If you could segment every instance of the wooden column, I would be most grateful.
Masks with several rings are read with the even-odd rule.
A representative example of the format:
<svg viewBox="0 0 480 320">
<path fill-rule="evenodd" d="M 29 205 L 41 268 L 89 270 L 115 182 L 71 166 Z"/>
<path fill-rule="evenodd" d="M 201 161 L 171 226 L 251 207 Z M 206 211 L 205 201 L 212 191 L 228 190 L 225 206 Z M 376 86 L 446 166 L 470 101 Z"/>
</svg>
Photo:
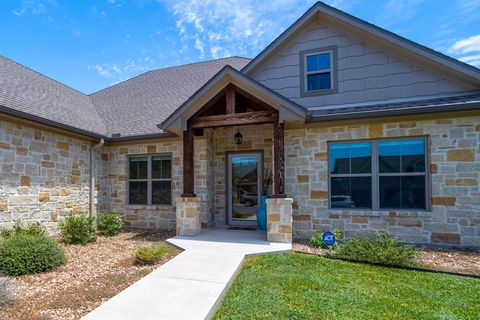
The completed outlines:
<svg viewBox="0 0 480 320">
<path fill-rule="evenodd" d="M 285 182 L 284 178 L 285 174 L 284 161 L 284 124 L 279 122 L 277 117 L 277 119 L 274 123 L 274 171 L 274 198 L 286 198 L 285 189 Z"/>
<path fill-rule="evenodd" d="M 226 89 L 226 114 L 234 114 L 235 112 L 236 107 L 235 104 L 235 89 L 233 85 L 229 84 Z"/>
<path fill-rule="evenodd" d="M 195 197 L 194 190 L 194 133 L 192 128 L 189 128 L 183 132 L 183 192 L 182 197 Z"/>
</svg>

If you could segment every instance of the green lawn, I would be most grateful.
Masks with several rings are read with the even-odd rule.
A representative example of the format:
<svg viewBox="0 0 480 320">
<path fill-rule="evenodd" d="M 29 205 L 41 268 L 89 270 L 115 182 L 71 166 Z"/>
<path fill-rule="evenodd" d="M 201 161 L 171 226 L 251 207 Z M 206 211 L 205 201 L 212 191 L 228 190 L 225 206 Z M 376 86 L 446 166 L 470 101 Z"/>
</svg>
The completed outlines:
<svg viewBox="0 0 480 320">
<path fill-rule="evenodd" d="M 447 275 L 426 273 L 365 265 L 327 259 L 311 255 L 293 253 L 259 256 L 248 259 L 242 271 L 226 296 L 214 319 L 394 319 L 480 319 L 480 280 Z"/>
</svg>

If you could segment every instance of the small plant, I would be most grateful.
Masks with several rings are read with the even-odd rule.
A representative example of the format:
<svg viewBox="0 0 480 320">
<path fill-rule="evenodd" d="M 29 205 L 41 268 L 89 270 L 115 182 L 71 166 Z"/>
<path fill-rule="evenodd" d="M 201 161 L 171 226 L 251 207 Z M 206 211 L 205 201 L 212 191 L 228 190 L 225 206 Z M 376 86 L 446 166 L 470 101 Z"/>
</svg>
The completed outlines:
<svg viewBox="0 0 480 320">
<path fill-rule="evenodd" d="M 16 287 L 14 281 L 6 277 L 0 277 L 0 306 L 12 303 L 16 300 Z"/>
<path fill-rule="evenodd" d="M 44 236 L 48 235 L 44 227 L 37 223 L 30 224 L 25 226 L 20 222 L 18 220 L 12 228 L 4 228 L 0 230 L 0 237 L 3 238 L 9 238 L 15 235 L 22 234 L 26 234 L 34 236 Z"/>
<path fill-rule="evenodd" d="M 98 217 L 98 230 L 100 234 L 107 236 L 115 236 L 121 232 L 123 226 L 123 222 L 119 214 L 115 212 L 110 212 L 106 213 L 100 213 Z"/>
<path fill-rule="evenodd" d="M 80 215 L 72 215 L 66 218 L 60 223 L 61 235 L 62 239 L 65 243 L 72 244 L 85 244 L 96 240 L 95 217 L 90 217 L 84 214 Z"/>
<path fill-rule="evenodd" d="M 34 235 L 19 233 L 0 241 L 0 275 L 10 275 L 15 276 L 19 275 L 37 273 L 52 270 L 66 262 L 66 258 L 64 252 L 54 240 L 44 235 Z"/>
<path fill-rule="evenodd" d="M 365 237 L 356 237 L 346 241 L 339 245 L 337 249 L 329 254 L 331 257 L 350 260 L 367 262 L 377 264 L 393 266 L 404 266 L 413 265 L 414 261 L 418 254 L 418 250 L 415 248 L 394 238 L 386 233 L 373 233 Z"/>
<path fill-rule="evenodd" d="M 324 232 L 318 232 L 310 238 L 310 245 L 317 248 L 330 249 L 336 248 L 338 242 L 337 242 L 332 246 L 327 246 L 323 241 L 323 236 Z M 338 229 L 334 229 L 332 232 L 334 233 L 335 237 L 337 240 L 341 237 L 341 233 Z"/>
<path fill-rule="evenodd" d="M 161 260 L 170 250 L 170 246 L 165 243 L 161 242 L 162 243 L 156 243 L 149 246 L 143 246 L 138 248 L 135 253 L 135 258 L 137 263 L 144 264 L 153 264 Z"/>
</svg>

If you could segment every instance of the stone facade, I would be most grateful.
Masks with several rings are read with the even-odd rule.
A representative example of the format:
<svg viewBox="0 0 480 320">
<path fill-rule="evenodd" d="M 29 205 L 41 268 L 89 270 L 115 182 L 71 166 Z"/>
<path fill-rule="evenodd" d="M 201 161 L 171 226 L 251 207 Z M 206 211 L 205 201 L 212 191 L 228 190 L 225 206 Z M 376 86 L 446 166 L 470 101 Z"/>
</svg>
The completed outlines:
<svg viewBox="0 0 480 320">
<path fill-rule="evenodd" d="M 15 123 L 0 120 L 0 227 L 11 227 L 17 220 L 26 224 L 40 222 L 54 233 L 58 231 L 57 220 L 72 213 L 87 213 L 89 209 L 89 151 L 92 143 L 87 141 Z"/>
<path fill-rule="evenodd" d="M 102 165 L 103 169 L 101 175 L 97 177 L 97 181 L 102 181 L 99 197 L 99 209 L 106 211 L 114 210 L 122 215 L 126 226 L 128 227 L 150 229 L 175 229 L 175 223 L 176 219 L 174 206 L 176 198 L 181 196 L 183 184 L 183 160 L 182 142 L 179 140 L 165 140 L 156 142 L 116 145 L 108 145 L 100 149 L 100 158 L 103 159 Z M 127 170 L 128 166 L 128 157 L 136 155 L 152 155 L 155 154 L 169 154 L 172 158 L 172 205 L 129 205 L 127 192 L 128 174 Z"/>
<path fill-rule="evenodd" d="M 479 187 L 480 175 L 480 116 L 465 117 L 381 122 L 373 122 L 366 124 L 341 125 L 329 127 L 311 127 L 307 129 L 287 130 L 285 135 L 286 155 L 286 193 L 294 198 L 294 237 L 302 238 L 311 237 L 315 232 L 337 227 L 348 237 L 373 231 L 386 231 L 398 237 L 411 242 L 443 245 L 480 246 L 480 191 Z M 394 211 L 330 210 L 328 204 L 328 174 L 327 141 L 392 137 L 418 136 L 429 136 L 431 195 L 431 211 Z"/>
<path fill-rule="evenodd" d="M 186 197 L 184 198 L 180 197 L 176 199 L 176 234 L 180 236 L 194 236 L 199 234 L 201 230 L 201 221 L 200 217 L 201 213 L 201 198 L 197 197 Z"/>
<path fill-rule="evenodd" d="M 292 243 L 292 207 L 293 199 L 287 198 L 274 198 L 270 199 L 267 199 L 267 240 L 274 242 L 279 242 Z"/>
</svg>

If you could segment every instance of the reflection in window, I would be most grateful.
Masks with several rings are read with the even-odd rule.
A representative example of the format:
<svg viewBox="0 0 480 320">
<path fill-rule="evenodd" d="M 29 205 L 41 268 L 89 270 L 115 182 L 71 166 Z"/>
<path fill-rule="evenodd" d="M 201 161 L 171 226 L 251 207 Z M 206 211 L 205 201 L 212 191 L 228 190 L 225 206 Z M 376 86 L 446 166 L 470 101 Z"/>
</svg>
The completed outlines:
<svg viewBox="0 0 480 320">
<path fill-rule="evenodd" d="M 417 139 L 389 140 L 352 143 L 333 143 L 329 145 L 330 195 L 330 207 L 335 208 L 362 208 L 385 209 L 427 209 L 425 138 Z M 372 158 L 372 154 L 379 155 Z M 373 172 L 372 168 L 379 168 Z"/>
<path fill-rule="evenodd" d="M 332 52 L 324 52 L 322 53 L 318 53 L 305 55 L 305 71 L 304 69 L 305 77 L 306 91 L 315 91 L 319 90 L 332 89 Z"/>
<path fill-rule="evenodd" d="M 371 183 L 372 183 L 371 174 L 371 145 L 368 141 L 360 143 L 350 143 L 334 144 L 330 145 L 329 153 L 330 157 L 331 189 L 330 194 L 331 208 L 372 208 Z"/>
</svg>

